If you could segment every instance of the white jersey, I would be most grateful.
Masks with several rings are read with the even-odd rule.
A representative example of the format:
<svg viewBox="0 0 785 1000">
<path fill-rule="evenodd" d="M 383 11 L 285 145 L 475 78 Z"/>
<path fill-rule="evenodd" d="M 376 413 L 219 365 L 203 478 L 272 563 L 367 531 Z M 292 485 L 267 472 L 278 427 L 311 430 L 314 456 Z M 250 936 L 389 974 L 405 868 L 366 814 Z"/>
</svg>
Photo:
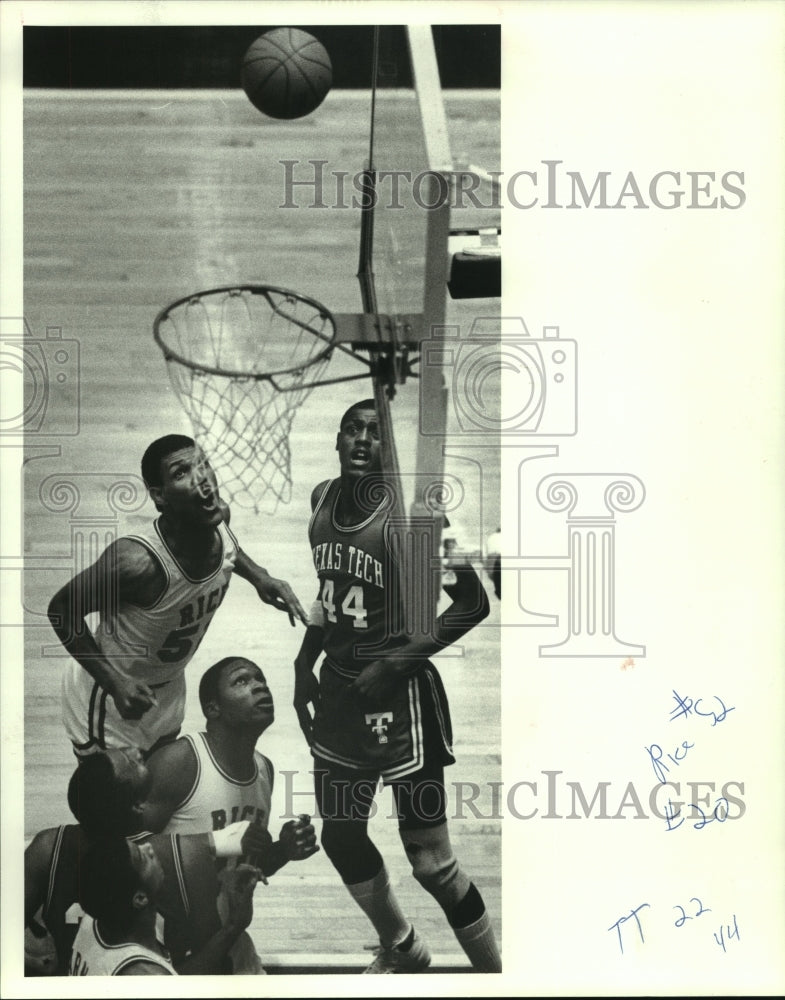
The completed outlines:
<svg viewBox="0 0 785 1000">
<path fill-rule="evenodd" d="M 81 921 L 73 945 L 68 974 L 72 976 L 94 975 L 111 976 L 118 975 L 130 965 L 140 960 L 160 966 L 160 975 L 177 975 L 165 950 L 158 952 L 136 943 L 110 944 L 103 939 L 97 924 L 92 917 L 85 915 Z"/>
<path fill-rule="evenodd" d="M 189 793 L 172 815 L 163 832 L 170 833 L 202 833 L 222 829 L 229 824 L 245 820 L 255 821 L 267 829 L 270 815 L 273 774 L 272 762 L 258 751 L 254 751 L 255 774 L 245 781 L 238 781 L 229 776 L 218 764 L 209 746 L 206 733 L 183 735 L 191 745 L 197 761 L 197 773 Z"/>
<path fill-rule="evenodd" d="M 274 772 L 271 761 L 259 752 L 254 750 L 255 771 L 252 777 L 244 781 L 238 781 L 229 776 L 218 764 L 209 746 L 206 733 L 183 735 L 191 745 L 197 761 L 197 772 L 192 786 L 184 800 L 173 813 L 163 832 L 170 833 L 202 833 L 220 829 L 231 823 L 246 820 L 259 822 L 266 830 L 269 823 Z M 266 974 L 249 934 L 245 930 L 229 950 L 234 974 L 255 975 Z M 226 923 L 229 915 L 227 897 L 221 891 L 216 902 L 221 921 Z M 236 865 L 240 859 L 235 858 L 226 860 L 224 867 Z"/>
<path fill-rule="evenodd" d="M 239 549 L 238 543 L 227 526 L 222 522 L 217 529 L 221 543 L 221 556 L 214 571 L 203 579 L 192 579 L 184 572 L 167 546 L 156 520 L 144 534 L 126 536 L 147 548 L 164 573 L 166 583 L 158 600 L 148 608 L 122 603 L 117 610 L 102 617 L 94 633 L 95 640 L 103 655 L 127 675 L 138 679 L 155 689 L 158 703 L 139 720 L 125 720 L 121 718 L 112 699 L 74 659 L 67 664 L 63 681 L 63 715 L 68 734 L 78 753 L 100 748 L 134 745 L 146 751 L 162 737 L 177 733 L 183 721 L 185 708 L 185 668 L 194 655 L 228 588 Z"/>
</svg>

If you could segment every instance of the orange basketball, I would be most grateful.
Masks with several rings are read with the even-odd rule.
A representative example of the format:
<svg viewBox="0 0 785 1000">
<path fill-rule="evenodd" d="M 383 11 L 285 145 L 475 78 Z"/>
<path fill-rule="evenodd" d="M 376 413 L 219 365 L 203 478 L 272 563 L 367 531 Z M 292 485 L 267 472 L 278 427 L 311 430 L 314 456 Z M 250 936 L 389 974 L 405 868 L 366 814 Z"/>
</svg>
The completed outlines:
<svg viewBox="0 0 785 1000">
<path fill-rule="evenodd" d="M 297 28 L 281 27 L 272 30 L 259 37 L 249 47 L 243 59 L 241 73 L 242 86 L 251 103 L 264 114 L 277 119 L 296 119 L 311 113 L 322 103 L 332 84 L 332 68 L 329 56 L 323 45 L 310 34 Z"/>
</svg>

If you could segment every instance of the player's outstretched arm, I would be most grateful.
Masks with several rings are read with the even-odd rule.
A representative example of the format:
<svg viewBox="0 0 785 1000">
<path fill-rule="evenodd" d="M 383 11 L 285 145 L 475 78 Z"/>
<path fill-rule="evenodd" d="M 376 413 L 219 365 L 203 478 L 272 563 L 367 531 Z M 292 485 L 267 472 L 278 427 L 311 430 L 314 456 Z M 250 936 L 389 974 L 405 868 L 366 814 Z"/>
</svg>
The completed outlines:
<svg viewBox="0 0 785 1000">
<path fill-rule="evenodd" d="M 306 814 L 301 814 L 297 820 L 291 820 L 284 824 L 280 832 L 278 841 L 273 842 L 261 861 L 261 868 L 264 875 L 268 876 L 273 874 L 290 861 L 303 860 L 318 852 L 320 848 L 317 843 L 315 830 L 311 822 L 311 818 Z"/>
<path fill-rule="evenodd" d="M 131 963 L 115 974 L 118 976 L 151 976 L 172 975 L 163 965 L 143 960 L 139 960 Z"/>
<path fill-rule="evenodd" d="M 471 564 L 461 566 L 454 566 L 455 582 L 443 587 L 453 603 L 437 618 L 437 637 L 448 644 L 454 643 L 487 617 L 490 611 L 490 605 L 486 591 L 477 573 Z"/>
<path fill-rule="evenodd" d="M 113 699 L 121 716 L 126 719 L 140 719 L 156 702 L 155 693 L 147 684 L 129 677 L 102 655 L 86 622 L 87 615 L 96 611 L 103 617 L 116 614 L 120 605 L 127 603 L 144 607 L 153 604 L 159 595 L 164 584 L 160 569 L 150 552 L 143 545 L 122 537 L 110 545 L 94 564 L 75 576 L 52 597 L 48 609 L 48 616 L 53 629 L 67 651 Z"/>
<path fill-rule="evenodd" d="M 164 883 L 157 905 L 164 917 L 165 941 L 176 970 L 180 975 L 225 974 L 227 954 L 243 928 L 232 922 L 230 913 L 227 926 L 222 924 L 218 910 L 219 881 L 216 872 L 212 833 L 200 834 L 156 834 L 149 839 L 164 869 Z M 243 838 L 236 837 L 236 850 L 225 844 L 221 857 L 239 855 Z M 247 822 L 231 825 L 237 828 L 247 827 Z M 232 828 L 227 828 L 216 833 L 223 834 Z M 229 894 L 233 891 L 237 887 L 229 886 Z M 253 886 L 245 889 L 252 894 Z"/>
<path fill-rule="evenodd" d="M 38 832 L 24 851 L 25 927 L 29 926 L 38 911 L 45 903 L 48 886 L 50 864 L 57 834 L 57 829 L 51 828 Z"/>
<path fill-rule="evenodd" d="M 198 975 L 219 974 L 226 971 L 224 966 L 229 950 L 243 931 L 250 925 L 253 915 L 253 896 L 260 874 L 257 869 L 249 865 L 241 864 L 234 869 L 224 873 L 222 879 L 222 892 L 225 898 L 227 918 L 225 923 L 199 948 L 175 966 L 180 975 Z"/>
<path fill-rule="evenodd" d="M 44 914 L 43 909 L 46 903 L 49 890 L 49 882 L 52 875 L 53 858 L 60 828 L 49 828 L 38 832 L 25 850 L 24 861 L 25 927 L 31 929 L 35 939 L 41 936 L 40 922 L 44 924 L 55 950 L 57 958 L 57 974 L 66 975 L 73 941 L 77 928 L 76 924 L 66 924 L 66 909 L 56 903 Z"/>
<path fill-rule="evenodd" d="M 238 549 L 234 572 L 239 576 L 252 584 L 263 602 L 271 605 L 277 609 L 288 613 L 292 626 L 295 626 L 295 618 L 299 618 L 304 624 L 308 624 L 306 615 L 296 596 L 287 582 L 272 577 L 267 570 L 257 565 L 238 544 Z M 230 524 L 231 510 L 225 502 L 221 501 L 220 505 L 226 526 Z"/>
<path fill-rule="evenodd" d="M 151 778 L 150 792 L 142 805 L 141 827 L 154 833 L 162 831 L 178 807 L 183 803 L 190 793 L 197 778 L 198 767 L 195 755 L 189 741 L 183 737 L 164 745 L 151 755 L 147 763 Z"/>
<path fill-rule="evenodd" d="M 323 648 L 324 632 L 321 624 L 310 623 L 306 629 L 300 649 L 294 661 L 295 673 L 295 687 L 293 703 L 300 727 L 310 746 L 312 739 L 312 730 L 313 718 L 309 705 L 313 705 L 314 712 L 319 708 L 319 682 L 312 670 Z"/>
<path fill-rule="evenodd" d="M 260 567 L 241 549 L 239 549 L 234 569 L 235 573 L 252 584 L 263 602 L 287 613 L 293 626 L 297 617 L 303 624 L 307 624 L 307 617 L 298 599 L 287 582 L 272 577 L 267 570 Z"/>
</svg>

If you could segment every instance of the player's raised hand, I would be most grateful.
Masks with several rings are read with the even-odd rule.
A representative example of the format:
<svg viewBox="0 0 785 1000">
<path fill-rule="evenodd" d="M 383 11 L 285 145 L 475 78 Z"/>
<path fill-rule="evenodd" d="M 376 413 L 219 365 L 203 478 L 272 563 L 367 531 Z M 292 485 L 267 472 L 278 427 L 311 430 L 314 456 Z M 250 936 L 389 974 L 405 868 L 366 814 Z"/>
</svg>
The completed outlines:
<svg viewBox="0 0 785 1000">
<path fill-rule="evenodd" d="M 248 858 L 250 863 L 260 869 L 264 869 L 264 859 L 271 849 L 273 842 L 271 834 L 257 822 L 251 822 L 248 826 L 241 840 L 241 852 L 243 856 Z"/>
<path fill-rule="evenodd" d="M 117 675 L 109 692 L 114 701 L 118 711 L 123 719 L 132 720 L 140 719 L 151 708 L 157 705 L 157 698 L 153 689 L 148 685 L 133 678 Z"/>
<path fill-rule="evenodd" d="M 277 609 L 288 613 L 291 625 L 295 626 L 295 618 L 299 618 L 303 624 L 308 625 L 308 619 L 299 601 L 288 583 L 265 574 L 257 577 L 255 582 L 258 595 L 264 603 L 269 604 Z"/>
<path fill-rule="evenodd" d="M 296 669 L 295 678 L 295 688 L 293 705 L 297 714 L 300 727 L 308 742 L 311 746 L 312 738 L 313 718 L 308 706 L 312 703 L 314 711 L 318 710 L 320 698 L 318 680 L 311 669 L 299 670 L 295 664 Z"/>
<path fill-rule="evenodd" d="M 284 824 L 280 832 L 279 839 L 288 860 L 302 860 L 313 855 L 320 850 L 319 846 L 316 841 L 316 834 L 310 818 L 307 814 L 301 814 L 297 820 L 291 820 Z"/>
<path fill-rule="evenodd" d="M 253 915 L 253 894 L 260 877 L 260 871 L 251 865 L 242 864 L 222 874 L 222 891 L 226 898 L 228 916 L 227 925 L 239 930 L 245 930 L 251 922 Z"/>
</svg>

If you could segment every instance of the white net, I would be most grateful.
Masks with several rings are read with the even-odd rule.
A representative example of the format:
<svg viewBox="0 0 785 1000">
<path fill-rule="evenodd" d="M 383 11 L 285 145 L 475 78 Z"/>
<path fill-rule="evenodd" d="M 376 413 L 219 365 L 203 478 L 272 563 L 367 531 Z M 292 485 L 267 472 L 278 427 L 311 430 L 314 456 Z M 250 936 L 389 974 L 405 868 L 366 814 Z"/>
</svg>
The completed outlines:
<svg viewBox="0 0 785 1000">
<path fill-rule="evenodd" d="M 285 290 L 246 285 L 197 293 L 166 308 L 155 320 L 155 338 L 164 353 L 171 383 L 191 422 L 194 436 L 215 469 L 223 496 L 238 506 L 272 513 L 280 502 L 288 502 L 291 496 L 289 435 L 295 413 L 323 373 L 330 356 L 335 334 L 333 316 L 316 302 Z"/>
</svg>

